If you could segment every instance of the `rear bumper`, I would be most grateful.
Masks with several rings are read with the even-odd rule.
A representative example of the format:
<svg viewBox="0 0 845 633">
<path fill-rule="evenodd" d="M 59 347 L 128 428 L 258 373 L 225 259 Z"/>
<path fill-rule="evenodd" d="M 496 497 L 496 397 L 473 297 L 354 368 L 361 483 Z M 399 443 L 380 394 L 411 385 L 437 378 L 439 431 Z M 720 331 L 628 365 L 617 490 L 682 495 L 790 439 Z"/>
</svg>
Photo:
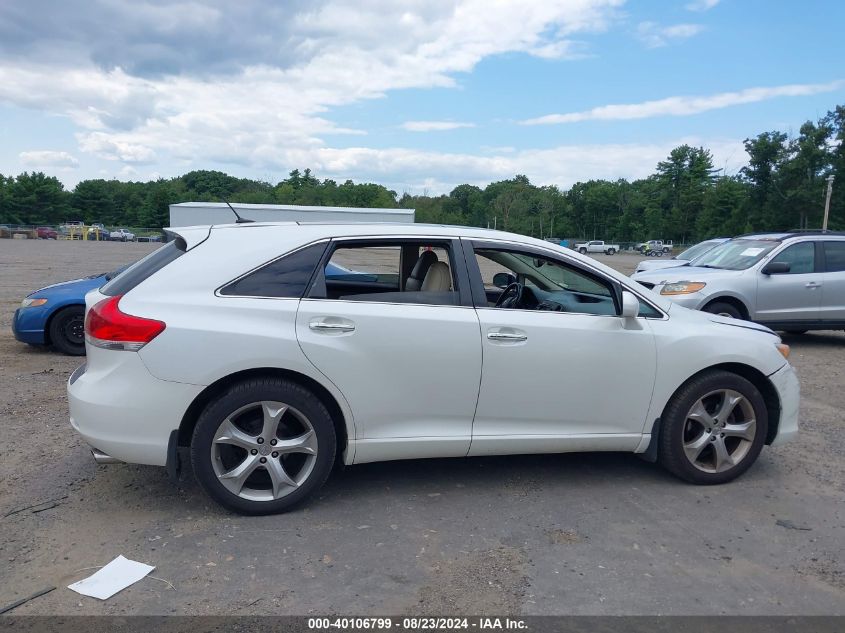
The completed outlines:
<svg viewBox="0 0 845 633">
<path fill-rule="evenodd" d="M 18 308 L 15 312 L 12 321 L 12 331 L 15 338 L 24 343 L 35 345 L 41 345 L 45 344 L 45 326 L 46 318 L 41 310 L 37 308 Z"/>
<path fill-rule="evenodd" d="M 68 382 L 68 394 L 71 426 L 98 452 L 118 461 L 161 466 L 165 466 L 168 458 L 168 444 L 171 433 L 179 428 L 184 412 L 204 387 L 158 380 L 149 373 L 137 353 L 89 349 L 90 354 L 109 354 L 108 362 L 92 363 L 89 355 L 89 366 L 83 365 L 72 374 Z"/>
<path fill-rule="evenodd" d="M 787 442 L 794 438 L 798 432 L 798 422 L 800 398 L 800 387 L 798 379 L 792 366 L 788 364 L 768 377 L 777 391 L 780 400 L 781 410 L 778 432 L 771 444 L 773 446 L 778 446 Z"/>
</svg>

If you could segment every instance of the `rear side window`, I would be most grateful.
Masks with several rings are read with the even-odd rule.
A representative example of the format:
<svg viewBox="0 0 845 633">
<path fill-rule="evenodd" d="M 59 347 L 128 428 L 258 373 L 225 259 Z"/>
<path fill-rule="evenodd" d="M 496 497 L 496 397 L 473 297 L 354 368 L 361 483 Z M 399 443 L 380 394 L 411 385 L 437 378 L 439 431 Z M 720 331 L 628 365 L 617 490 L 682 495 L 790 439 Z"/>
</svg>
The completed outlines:
<svg viewBox="0 0 845 633">
<path fill-rule="evenodd" d="M 845 271 L 845 241 L 823 241 L 826 267 L 826 272 L 840 272 Z"/>
<path fill-rule="evenodd" d="M 163 246 L 114 277 L 100 289 L 101 293 L 108 296 L 114 296 L 126 294 L 148 278 L 184 254 L 187 250 L 185 240 L 178 238 Z"/>
<path fill-rule="evenodd" d="M 228 284 L 220 290 L 220 294 L 226 296 L 239 296 L 285 298 L 301 298 L 327 246 L 326 242 L 311 245 L 284 256 Z"/>
</svg>

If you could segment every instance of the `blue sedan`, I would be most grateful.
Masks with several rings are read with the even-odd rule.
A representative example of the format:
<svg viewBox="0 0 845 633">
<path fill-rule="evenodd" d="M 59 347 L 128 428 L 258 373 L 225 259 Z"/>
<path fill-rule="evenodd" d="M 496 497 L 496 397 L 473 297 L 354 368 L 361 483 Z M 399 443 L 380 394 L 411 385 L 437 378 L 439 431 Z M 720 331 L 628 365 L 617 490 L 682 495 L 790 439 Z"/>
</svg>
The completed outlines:
<svg viewBox="0 0 845 633">
<path fill-rule="evenodd" d="M 127 265 L 109 273 L 103 273 L 84 278 L 56 284 L 42 288 L 28 295 L 16 311 L 12 323 L 12 330 L 17 340 L 33 345 L 51 345 L 63 353 L 71 355 L 81 355 L 85 354 L 84 336 L 85 293 L 100 287 L 127 267 Z"/>
<path fill-rule="evenodd" d="M 85 295 L 91 290 L 99 288 L 128 267 L 127 265 L 110 272 L 56 284 L 42 288 L 28 295 L 15 312 L 12 324 L 12 330 L 17 340 L 32 345 L 51 345 L 58 350 L 69 355 L 85 355 L 84 329 Z M 362 274 L 331 263 L 326 265 L 326 276 L 342 279 L 351 275 L 360 280 Z M 370 274 L 372 281 L 376 277 Z"/>
</svg>

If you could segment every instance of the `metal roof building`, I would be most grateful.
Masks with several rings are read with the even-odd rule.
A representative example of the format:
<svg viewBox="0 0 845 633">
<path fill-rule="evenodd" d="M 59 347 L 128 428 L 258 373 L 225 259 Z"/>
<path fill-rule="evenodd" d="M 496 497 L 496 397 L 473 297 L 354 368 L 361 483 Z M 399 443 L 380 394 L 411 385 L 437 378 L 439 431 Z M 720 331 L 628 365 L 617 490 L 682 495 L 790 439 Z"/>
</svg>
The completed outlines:
<svg viewBox="0 0 845 633">
<path fill-rule="evenodd" d="M 232 206 L 243 218 L 261 222 L 298 221 L 345 222 L 372 222 L 415 223 L 415 209 L 362 208 L 288 205 L 252 204 L 231 202 Z M 236 219 L 228 205 L 224 203 L 208 202 L 186 202 L 170 205 L 170 226 L 175 227 L 233 223 Z"/>
</svg>

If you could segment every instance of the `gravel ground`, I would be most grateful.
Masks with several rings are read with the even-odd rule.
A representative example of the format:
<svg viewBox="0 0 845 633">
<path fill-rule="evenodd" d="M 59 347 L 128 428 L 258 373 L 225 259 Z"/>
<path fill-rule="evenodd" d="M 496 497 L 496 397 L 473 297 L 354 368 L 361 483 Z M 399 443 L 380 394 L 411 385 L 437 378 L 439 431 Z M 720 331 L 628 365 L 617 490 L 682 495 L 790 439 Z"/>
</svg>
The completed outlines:
<svg viewBox="0 0 845 633">
<path fill-rule="evenodd" d="M 704 488 L 686 485 L 632 455 L 580 454 L 397 462 L 351 467 L 334 476 L 309 506 L 282 516 L 247 518 L 228 514 L 209 502 L 193 481 L 172 485 L 163 469 L 129 465 L 96 466 L 68 423 L 65 382 L 80 360 L 16 343 L 9 330 L 13 310 L 27 292 L 44 285 L 113 268 L 148 253 L 153 245 L 112 243 L 27 242 L 2 240 L 0 248 L 0 606 L 51 584 L 60 588 L 15 610 L 14 614 L 446 614 L 451 613 L 580 614 L 845 614 L 845 476 L 843 435 L 845 334 L 829 332 L 786 338 L 802 383 L 801 434 L 791 445 L 765 451 L 751 472 L 730 485 Z M 151 577 L 103 602 L 77 595 L 64 587 L 121 554 L 157 566 Z M 637 257 L 621 255 L 600 258 L 624 272 L 632 271 Z"/>
</svg>

